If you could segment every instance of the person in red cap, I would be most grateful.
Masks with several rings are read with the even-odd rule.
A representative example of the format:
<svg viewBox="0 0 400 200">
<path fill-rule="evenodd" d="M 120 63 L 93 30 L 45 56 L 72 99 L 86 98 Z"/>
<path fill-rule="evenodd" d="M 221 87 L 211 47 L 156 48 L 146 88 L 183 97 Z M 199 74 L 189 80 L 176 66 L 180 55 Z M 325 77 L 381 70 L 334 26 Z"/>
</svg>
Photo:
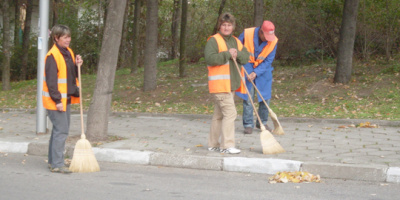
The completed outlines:
<svg viewBox="0 0 400 200">
<path fill-rule="evenodd" d="M 239 39 L 244 45 L 250 53 L 250 61 L 243 66 L 249 75 L 246 80 L 246 84 L 249 90 L 250 96 L 254 99 L 255 90 L 249 80 L 253 81 L 263 97 L 269 105 L 271 97 L 272 83 L 273 78 L 272 73 L 274 69 L 272 63 L 275 57 L 278 39 L 275 35 L 275 25 L 270 21 L 264 21 L 262 25 L 258 27 L 247 28 L 239 37 Z M 236 94 L 243 99 L 243 118 L 244 134 L 251 134 L 254 127 L 253 112 L 253 108 L 246 94 L 241 94 L 237 92 Z M 263 123 L 267 130 L 272 131 L 267 125 L 267 122 L 269 113 L 267 107 L 257 93 L 259 105 L 258 112 Z M 258 119 L 256 122 L 256 128 L 261 128 Z"/>
</svg>

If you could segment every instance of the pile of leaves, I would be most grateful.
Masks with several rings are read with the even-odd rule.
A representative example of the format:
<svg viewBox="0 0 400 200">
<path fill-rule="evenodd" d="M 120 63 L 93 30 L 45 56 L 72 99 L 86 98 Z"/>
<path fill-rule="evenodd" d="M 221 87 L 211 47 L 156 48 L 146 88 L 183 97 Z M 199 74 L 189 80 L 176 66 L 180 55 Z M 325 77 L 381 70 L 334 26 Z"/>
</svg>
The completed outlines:
<svg viewBox="0 0 400 200">
<path fill-rule="evenodd" d="M 369 123 L 371 122 L 365 122 L 367 123 L 362 123 L 358 124 L 358 127 L 365 128 L 378 128 L 378 125 L 374 124 Z"/>
<path fill-rule="evenodd" d="M 353 124 L 349 125 L 344 125 L 337 127 L 340 128 L 345 128 L 343 129 L 350 128 L 358 128 L 356 127 L 363 128 L 379 128 L 379 125 L 375 124 L 371 124 L 370 122 L 366 122 L 364 123 L 360 123 L 356 125 Z"/>
<path fill-rule="evenodd" d="M 320 183 L 320 176 L 318 175 L 314 175 L 308 172 L 296 171 L 294 172 L 278 172 L 273 176 L 269 178 L 269 183 L 284 183 L 291 182 L 296 183 L 309 182 L 313 182 Z"/>
</svg>

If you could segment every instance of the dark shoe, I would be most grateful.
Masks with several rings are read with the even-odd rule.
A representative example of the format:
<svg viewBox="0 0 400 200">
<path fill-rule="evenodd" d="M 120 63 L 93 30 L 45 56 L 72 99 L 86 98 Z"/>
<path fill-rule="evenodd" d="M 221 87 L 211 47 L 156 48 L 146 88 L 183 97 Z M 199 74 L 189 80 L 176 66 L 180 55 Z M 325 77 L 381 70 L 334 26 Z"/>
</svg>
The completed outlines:
<svg viewBox="0 0 400 200">
<path fill-rule="evenodd" d="M 270 132 L 274 131 L 269 127 L 269 126 L 265 124 L 264 127 L 265 125 L 266 130 L 268 130 Z M 260 129 L 260 125 L 258 124 L 256 124 L 256 128 Z"/>
<path fill-rule="evenodd" d="M 54 173 L 61 173 L 66 174 L 73 173 L 65 166 L 57 168 L 50 168 L 50 171 Z"/>
<path fill-rule="evenodd" d="M 244 131 L 244 134 L 252 134 L 253 128 L 249 127 L 246 127 Z"/>
</svg>

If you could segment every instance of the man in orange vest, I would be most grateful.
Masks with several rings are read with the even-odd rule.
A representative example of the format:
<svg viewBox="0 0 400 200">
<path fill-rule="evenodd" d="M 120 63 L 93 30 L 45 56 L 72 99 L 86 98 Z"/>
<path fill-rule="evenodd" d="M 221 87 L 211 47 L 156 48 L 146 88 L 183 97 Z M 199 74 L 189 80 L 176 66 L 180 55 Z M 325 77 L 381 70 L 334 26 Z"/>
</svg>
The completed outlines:
<svg viewBox="0 0 400 200">
<path fill-rule="evenodd" d="M 73 52 L 69 47 L 71 40 L 71 33 L 69 27 L 62 25 L 55 25 L 51 31 L 51 37 L 54 42 L 54 44 L 45 57 L 45 68 L 43 86 L 43 92 L 42 96 L 43 100 L 43 104 L 53 125 L 49 144 L 48 161 L 49 167 L 51 172 L 62 173 L 72 173 L 64 164 L 64 155 L 65 143 L 69 132 L 70 118 L 70 105 L 72 104 L 79 103 L 79 84 L 77 79 L 78 73 L 76 64 L 82 64 L 83 61 L 80 55 L 75 56 Z"/>
<path fill-rule="evenodd" d="M 248 62 L 249 58 L 249 54 L 246 49 L 238 39 L 232 35 L 235 25 L 235 19 L 230 13 L 223 13 L 218 20 L 218 33 L 210 37 L 205 47 L 204 53 L 205 55 L 205 60 L 208 66 L 208 78 L 209 90 L 214 101 L 214 112 L 208 140 L 208 150 L 234 154 L 240 153 L 239 149 L 235 147 L 235 127 L 234 122 L 237 116 L 237 113 L 234 101 L 234 93 L 241 85 L 241 80 L 240 75 L 235 65 L 233 60 L 237 60 L 238 63 L 244 64 Z"/>
<path fill-rule="evenodd" d="M 251 97 L 254 97 L 255 89 L 249 80 L 253 81 L 268 105 L 271 98 L 272 80 L 273 80 L 272 73 L 274 69 L 271 65 L 275 57 L 278 39 L 275 35 L 275 27 L 273 23 L 269 21 L 264 21 L 260 27 L 254 27 L 243 30 L 245 31 L 238 37 L 250 53 L 250 62 L 243 66 L 249 75 L 246 82 Z M 250 101 L 248 100 L 248 96 L 237 92 L 236 94 L 243 99 L 243 118 L 244 134 L 251 134 L 254 128 L 253 113 L 253 108 Z M 267 125 L 268 115 L 268 110 L 266 106 L 258 95 L 257 93 L 259 104 L 258 112 L 262 122 L 267 129 L 267 130 L 272 131 Z M 256 122 L 256 128 L 261 128 L 258 119 Z"/>
</svg>

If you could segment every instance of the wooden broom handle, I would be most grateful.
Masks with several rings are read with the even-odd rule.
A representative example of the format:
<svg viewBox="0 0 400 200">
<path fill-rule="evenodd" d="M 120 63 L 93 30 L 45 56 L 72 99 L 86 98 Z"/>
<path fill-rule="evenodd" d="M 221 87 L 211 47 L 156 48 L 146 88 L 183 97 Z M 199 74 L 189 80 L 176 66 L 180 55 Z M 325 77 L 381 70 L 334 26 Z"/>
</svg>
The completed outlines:
<svg viewBox="0 0 400 200">
<path fill-rule="evenodd" d="M 260 127 L 264 127 L 261 120 L 259 115 L 256 109 L 252 99 L 249 93 L 249 90 L 248 89 L 244 78 L 241 74 L 241 72 L 239 68 L 236 60 L 234 58 L 233 60 L 240 76 L 245 88 L 250 101 L 252 105 L 254 111 L 260 124 Z"/>
<path fill-rule="evenodd" d="M 264 99 L 263 97 L 254 83 L 253 80 L 249 80 L 252 84 L 255 89 L 262 100 L 266 106 L 269 112 L 271 112 L 271 110 L 267 103 Z M 243 69 L 246 75 L 249 77 L 249 75 L 246 70 L 247 69 Z"/>
<path fill-rule="evenodd" d="M 77 65 L 78 69 L 78 73 L 79 87 L 79 92 L 80 106 L 80 110 L 81 126 L 81 138 L 83 139 L 87 138 L 86 137 L 84 133 L 84 129 L 83 114 L 82 97 L 82 90 L 81 73 L 81 65 L 83 64 L 79 64 Z"/>
</svg>

